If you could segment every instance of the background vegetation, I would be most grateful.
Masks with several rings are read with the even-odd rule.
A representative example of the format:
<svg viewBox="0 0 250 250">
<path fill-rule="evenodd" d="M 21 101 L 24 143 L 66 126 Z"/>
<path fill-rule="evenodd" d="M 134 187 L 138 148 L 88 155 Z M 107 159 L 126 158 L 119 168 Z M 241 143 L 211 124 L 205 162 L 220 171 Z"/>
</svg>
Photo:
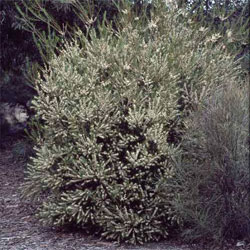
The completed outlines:
<svg viewBox="0 0 250 250">
<path fill-rule="evenodd" d="M 249 99 L 248 84 L 242 87 L 233 82 L 228 82 L 226 86 L 217 91 L 207 99 L 203 107 L 192 113 L 186 121 L 186 127 L 187 131 L 183 137 L 181 159 L 176 168 L 176 188 L 178 196 L 175 202 L 175 206 L 185 219 L 187 227 L 183 235 L 188 239 L 212 239 L 221 242 L 226 238 L 242 239 L 249 238 L 250 233 L 249 214 L 249 125 Z"/>
</svg>

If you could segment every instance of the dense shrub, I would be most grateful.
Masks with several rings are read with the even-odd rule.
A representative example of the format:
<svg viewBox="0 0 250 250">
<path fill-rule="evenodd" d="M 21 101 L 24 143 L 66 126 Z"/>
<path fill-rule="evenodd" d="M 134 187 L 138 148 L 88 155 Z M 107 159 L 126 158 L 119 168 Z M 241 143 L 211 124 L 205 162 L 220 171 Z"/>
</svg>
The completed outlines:
<svg viewBox="0 0 250 250">
<path fill-rule="evenodd" d="M 249 164 L 249 89 L 246 83 L 241 87 L 235 82 L 230 82 L 227 86 L 216 92 L 209 98 L 205 102 L 204 107 L 193 113 L 187 122 L 187 131 L 183 141 L 183 157 L 176 169 L 176 179 L 178 184 L 175 188 L 179 188 L 178 197 L 175 204 L 177 209 L 186 222 L 187 227 L 183 234 L 190 240 L 205 239 L 213 240 L 215 242 L 222 241 L 226 239 L 249 239 L 250 233 L 250 220 L 249 187 L 250 187 Z"/>
<path fill-rule="evenodd" d="M 175 194 L 171 186 L 174 175 L 174 160 L 179 150 L 172 145 L 173 140 L 169 139 L 170 133 L 182 117 L 182 111 L 194 108 L 218 86 L 236 77 L 236 70 L 231 59 L 223 54 L 220 45 L 216 43 L 216 36 L 203 40 L 203 30 L 195 31 L 183 23 L 183 12 L 171 12 L 163 5 L 156 5 L 150 20 L 134 15 L 129 7 L 121 10 L 119 18 L 116 23 L 116 32 L 112 28 L 112 24 L 103 22 L 98 28 L 98 32 L 94 29 L 89 29 L 86 36 L 79 30 L 75 40 L 65 43 L 59 55 L 55 55 L 36 80 L 35 87 L 38 94 L 33 101 L 33 106 L 39 119 L 43 119 L 43 136 L 37 139 L 36 154 L 28 168 L 27 175 L 26 192 L 27 196 L 46 194 L 38 214 L 42 222 L 58 226 L 75 225 L 85 229 L 99 231 L 103 237 L 121 242 L 138 243 L 165 238 L 178 221 L 171 204 Z M 168 189 L 161 196 L 162 180 L 167 181 Z"/>
</svg>

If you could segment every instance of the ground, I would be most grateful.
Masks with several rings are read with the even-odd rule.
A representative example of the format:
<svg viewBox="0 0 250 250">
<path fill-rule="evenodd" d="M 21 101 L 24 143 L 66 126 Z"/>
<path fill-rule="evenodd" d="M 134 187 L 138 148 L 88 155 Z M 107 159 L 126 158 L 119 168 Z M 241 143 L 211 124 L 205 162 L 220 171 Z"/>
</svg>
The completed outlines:
<svg viewBox="0 0 250 250">
<path fill-rule="evenodd" d="M 0 250 L 61 250 L 65 249 L 70 250 L 117 250 L 121 249 L 140 250 L 190 250 L 194 249 L 199 250 L 205 249 L 195 245 L 185 245 L 178 240 L 158 243 L 153 243 L 135 247 L 122 245 L 123 246 L 118 246 L 113 243 L 107 242 L 91 236 L 87 236 L 84 232 L 74 231 L 61 231 L 48 227 L 44 227 L 40 225 L 34 216 L 35 206 L 30 201 L 21 199 L 21 186 L 24 181 L 24 170 L 26 165 L 26 161 L 22 159 L 17 159 L 13 154 L 13 149 L 11 143 L 0 151 L 0 222 Z M 240 250 L 244 248 L 240 247 L 230 247 L 231 250 L 234 249 Z M 250 249 L 250 246 L 245 248 L 243 249 Z"/>
</svg>

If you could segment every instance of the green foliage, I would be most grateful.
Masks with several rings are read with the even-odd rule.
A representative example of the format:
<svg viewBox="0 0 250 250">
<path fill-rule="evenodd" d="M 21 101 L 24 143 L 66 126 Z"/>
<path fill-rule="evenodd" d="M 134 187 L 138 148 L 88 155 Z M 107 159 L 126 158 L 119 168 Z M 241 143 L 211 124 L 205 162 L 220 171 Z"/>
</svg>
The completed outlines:
<svg viewBox="0 0 250 250">
<path fill-rule="evenodd" d="M 173 144 L 170 133 L 178 127 L 187 111 L 195 108 L 217 88 L 230 79 L 237 79 L 237 69 L 231 59 L 223 53 L 222 48 L 216 37 L 202 37 L 204 31 L 191 29 L 183 21 L 183 12 L 169 11 L 161 1 L 157 0 L 148 20 L 146 9 L 141 9 L 141 15 L 137 16 L 128 4 L 120 5 L 119 18 L 114 20 L 116 29 L 113 29 L 113 23 L 104 20 L 96 27 L 88 26 L 85 34 L 79 29 L 70 42 L 65 42 L 61 45 L 62 49 L 55 54 L 40 73 L 35 82 L 35 87 L 38 94 L 33 101 L 37 119 L 43 121 L 42 130 L 37 139 L 36 153 L 28 167 L 25 192 L 28 197 L 45 195 L 38 214 L 41 222 L 59 226 L 72 225 L 98 232 L 105 238 L 135 244 L 165 238 L 179 221 L 171 204 L 176 194 L 171 186 L 175 177 L 174 160 L 178 154 L 178 149 Z M 161 193 L 163 182 L 166 192 Z"/>
<path fill-rule="evenodd" d="M 34 90 L 26 83 L 33 84 L 32 79 L 27 79 L 27 70 L 29 72 L 31 67 L 36 63 L 40 65 L 46 62 L 44 54 L 56 50 L 62 37 L 70 38 L 69 32 L 74 25 L 79 25 L 84 31 L 84 23 L 78 18 L 70 1 L 47 0 L 49 1 L 37 0 L 32 1 L 28 0 L 9 0 L 1 1 L 0 10 L 0 34 L 1 48 L 0 59 L 1 63 L 0 68 L 1 75 L 0 80 L 0 94 L 1 92 L 0 102 L 6 102 L 13 101 L 16 103 L 24 104 L 34 96 Z M 115 15 L 115 10 L 109 1 L 92 1 L 93 14 L 97 19 L 101 19 L 105 11 L 109 11 L 109 18 Z M 87 5 L 88 0 L 80 0 L 80 3 Z"/>
<path fill-rule="evenodd" d="M 58 52 L 60 41 L 64 38 L 70 39 L 69 31 L 65 27 L 71 27 L 78 24 L 84 30 L 85 23 L 81 23 L 76 14 L 70 1 L 65 2 L 61 1 L 25 0 L 13 0 L 9 1 L 1 1 L 0 10 L 0 31 L 1 48 L 0 59 L 1 63 L 0 68 L 0 103 L 8 102 L 25 105 L 36 93 L 33 87 L 34 75 L 37 75 L 38 70 L 48 59 L 52 52 Z M 93 14 L 97 19 L 101 19 L 105 11 L 111 9 L 111 5 L 106 1 L 92 1 Z M 115 12 L 109 11 L 110 19 Z M 2 132 L 4 126 L 1 122 L 0 128 Z M 81 0 L 82 5 L 88 2 L 84 0 Z"/>
<path fill-rule="evenodd" d="M 213 242 L 222 241 L 226 239 L 249 239 L 250 231 L 249 179 L 250 181 L 249 170 L 249 92 L 248 84 L 244 82 L 241 87 L 234 82 L 229 82 L 227 86 L 217 91 L 206 100 L 204 107 L 193 113 L 187 122 L 187 131 L 183 141 L 183 156 L 177 167 L 176 176 L 178 195 L 175 205 L 180 214 L 186 223 L 186 229 L 183 234 L 188 240 L 207 239 Z"/>
<path fill-rule="evenodd" d="M 92 27 L 96 27 L 97 23 L 102 21 L 104 17 L 109 20 L 113 20 L 117 14 L 117 9 L 113 1 L 97 0 L 99 1 L 79 0 L 66 0 L 68 1 L 60 0 L 61 1 L 55 0 L 47 1 L 39 0 L 35 0 L 31 2 L 24 1 L 22 4 L 17 5 L 17 9 L 20 16 L 19 20 L 23 23 L 23 29 L 31 32 L 36 46 L 44 63 L 50 60 L 53 53 L 57 53 L 60 49 L 60 45 L 63 39 L 70 40 L 74 34 L 76 26 L 84 32 L 86 32 L 86 26 L 91 25 Z"/>
<path fill-rule="evenodd" d="M 184 8 L 189 10 L 189 17 L 191 17 L 193 21 L 192 25 L 196 28 L 201 26 L 205 27 L 209 30 L 211 34 L 216 33 L 220 33 L 220 40 L 224 45 L 228 53 L 233 56 L 236 60 L 240 59 L 242 66 L 243 70 L 249 71 L 249 57 L 248 57 L 250 48 L 249 39 L 249 22 L 250 18 L 249 13 L 249 0 L 241 0 L 237 1 L 233 0 L 224 0 L 214 1 L 206 0 L 196 1 L 182 0 L 178 2 L 180 2 L 179 7 Z"/>
</svg>

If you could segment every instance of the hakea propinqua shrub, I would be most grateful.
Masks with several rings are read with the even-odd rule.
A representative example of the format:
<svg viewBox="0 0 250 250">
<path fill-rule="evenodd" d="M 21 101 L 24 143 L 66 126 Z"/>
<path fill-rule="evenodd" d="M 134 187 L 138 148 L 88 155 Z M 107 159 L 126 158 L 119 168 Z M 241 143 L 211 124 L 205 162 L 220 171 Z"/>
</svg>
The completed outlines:
<svg viewBox="0 0 250 250">
<path fill-rule="evenodd" d="M 37 116 L 43 120 L 43 140 L 39 137 L 36 149 L 36 154 L 28 168 L 26 190 L 28 196 L 38 196 L 45 192 L 42 205 L 39 211 L 39 217 L 42 222 L 58 226 L 75 225 L 88 230 L 97 230 L 105 238 L 134 244 L 158 240 L 167 236 L 172 226 L 177 224 L 178 220 L 171 206 L 171 202 L 175 194 L 170 184 L 174 174 L 173 162 L 178 150 L 168 141 L 169 133 L 176 121 L 181 118 L 179 105 L 181 93 L 183 96 L 183 102 L 194 105 L 204 96 L 208 94 L 211 87 L 221 84 L 226 76 L 233 77 L 232 62 L 222 54 L 220 48 L 215 45 L 211 48 L 212 41 L 201 42 L 201 31 L 194 32 L 182 23 L 183 15 L 158 6 L 151 12 L 151 19 L 133 16 L 129 8 L 122 10 L 114 31 L 110 25 L 103 22 L 97 31 L 91 28 L 85 37 L 81 31 L 71 43 L 65 43 L 60 55 L 55 55 L 36 82 L 37 96 L 32 100 Z M 163 180 L 169 180 L 169 190 L 162 196 L 161 192 Z"/>
</svg>

